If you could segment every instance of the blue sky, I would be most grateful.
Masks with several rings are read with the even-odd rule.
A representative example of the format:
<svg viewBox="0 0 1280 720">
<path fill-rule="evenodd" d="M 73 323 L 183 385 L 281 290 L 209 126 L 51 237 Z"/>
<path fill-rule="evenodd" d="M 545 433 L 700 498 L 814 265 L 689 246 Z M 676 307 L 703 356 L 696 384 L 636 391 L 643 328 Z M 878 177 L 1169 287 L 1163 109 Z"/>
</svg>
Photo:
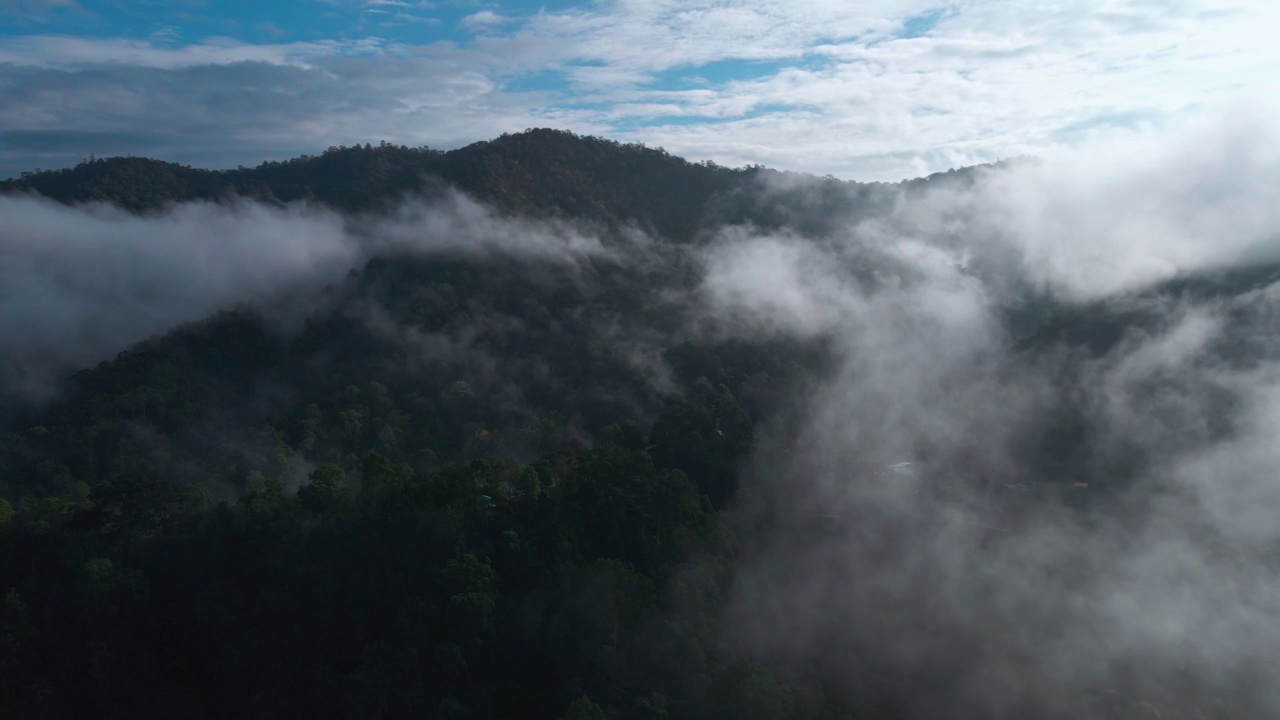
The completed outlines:
<svg viewBox="0 0 1280 720">
<path fill-rule="evenodd" d="M 1280 4 L 1264 0 L 812 0 L 803 4 L 776 0 L 618 0 L 590 2 L 484 2 L 469 0 L 173 0 L 0 0 L 0 176 L 71 164 L 88 155 L 137 154 L 216 168 L 321 151 L 329 145 L 387 141 L 447 149 L 529 127 L 556 127 L 654 145 L 695 160 L 708 159 L 734 166 L 752 163 L 863 180 L 893 180 L 1014 155 L 1039 154 L 1114 132 L 1132 132 L 1280 93 L 1274 77 L 1280 62 L 1267 28 L 1280 27 Z"/>
<path fill-rule="evenodd" d="M 484 26 L 485 12 L 495 13 L 497 6 L 470 2 L 403 0 L 360 2 L 309 0 L 228 0 L 218 1 L 180 0 L 171 1 L 79 0 L 75 2 L 19 1 L 6 3 L 11 23 L 0 29 L 0 35 L 9 36 L 49 33 L 94 38 L 126 38 L 175 45 L 215 38 L 226 38 L 245 43 L 279 43 L 333 40 L 358 40 L 372 35 L 389 42 L 416 44 L 439 42 L 467 43 Z M 523 3 L 503 3 L 500 14 L 513 20 L 543 12 L 558 12 L 572 7 L 573 2 Z"/>
</svg>

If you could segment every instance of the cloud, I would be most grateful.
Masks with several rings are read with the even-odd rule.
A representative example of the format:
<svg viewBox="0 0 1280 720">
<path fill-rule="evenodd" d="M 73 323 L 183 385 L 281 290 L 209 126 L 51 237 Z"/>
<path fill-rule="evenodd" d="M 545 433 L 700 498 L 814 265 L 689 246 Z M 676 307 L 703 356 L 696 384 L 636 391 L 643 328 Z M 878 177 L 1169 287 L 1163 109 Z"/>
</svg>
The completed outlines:
<svg viewBox="0 0 1280 720">
<path fill-rule="evenodd" d="M 279 211 L 248 203 L 231 208 L 205 204 L 183 205 L 155 218 L 139 218 L 111 208 L 95 206 L 69 208 L 38 199 L 3 197 L 0 204 L 6 223 L 0 237 L 6 261 L 0 275 L 4 383 L 7 389 L 34 397 L 47 394 L 60 373 L 97 362 L 152 334 L 162 332 L 179 323 L 202 318 L 218 309 L 260 300 L 327 267 L 330 271 L 353 262 L 352 249 L 345 241 L 339 219 L 329 213 L 297 207 Z"/>
<path fill-rule="evenodd" d="M 1280 221 L 1264 195 L 1277 179 L 1273 125 L 1237 117 L 1207 128 L 1138 136 L 1119 146 L 1108 136 L 1072 152 L 918 188 L 881 189 L 888 201 L 852 213 L 843 225 L 815 236 L 730 229 L 706 249 L 700 299 L 705 312 L 744 337 L 823 338 L 836 353 L 837 367 L 806 396 L 781 445 L 764 443 L 744 469 L 741 514 L 750 519 L 726 628 L 746 650 L 819 669 L 841 698 L 884 703 L 907 717 L 953 718 L 1101 716 L 1148 702 L 1172 712 L 1267 718 L 1280 711 L 1280 696 L 1270 683 L 1280 624 L 1280 569 L 1272 556 L 1280 535 L 1271 519 L 1280 503 L 1274 436 L 1280 416 L 1280 345 L 1275 343 L 1278 285 L 1208 297 L 1156 288 L 1160 280 L 1280 260 Z M 1096 334 L 1122 314 L 1130 319 L 1115 341 L 1092 349 L 1045 340 L 1018 344 L 1008 326 L 1009 311 L 1040 292 Z M 912 461 L 916 477 L 894 479 L 884 469 L 898 461 Z"/>
<path fill-rule="evenodd" d="M 433 71 L 433 60 L 404 58 L 387 73 L 387 66 L 358 55 L 330 57 L 311 65 L 289 62 L 255 61 L 167 68 L 98 65 L 77 70 L 25 67 L 9 70 L 7 94 L 13 101 L 0 108 L 0 128 L 23 128 L 0 132 L 0 174 L 74 164 L 87 155 L 139 154 L 204 166 L 226 167 L 317 152 L 325 147 L 388 139 L 412 145 L 455 147 L 473 142 L 476 135 L 495 136 L 503 132 L 551 124 L 550 119 L 533 114 L 480 73 Z"/>
<path fill-rule="evenodd" d="M 1000 157 L 1034 153 L 1058 143 L 1076 144 L 1075 128 L 1106 127 L 1164 118 L 1210 100 L 1232 98 L 1240 88 L 1266 86 L 1264 58 L 1274 53 L 1254 23 L 1275 14 L 1253 4 L 1234 14 L 1207 14 L 1208 6 L 1188 3 L 1164 7 L 1141 3 L 1120 3 L 1111 15 L 1075 2 L 1023 5 L 954 2 L 926 37 L 897 38 L 903 20 L 943 6 L 937 3 L 888 3 L 812 7 L 757 3 L 634 3 L 612 5 L 607 11 L 538 16 L 517 37 L 564 37 L 575 50 L 568 73 L 591 102 L 617 102 L 619 97 L 636 109 L 635 126 L 625 125 L 624 138 L 657 143 L 676 153 L 738 165 L 747 161 L 862 178 L 896 180 L 917 172 L 909 163 L 918 159 L 928 171 Z M 782 68 L 757 79 L 720 81 L 670 115 L 702 118 L 702 122 L 665 125 L 647 120 L 649 103 L 709 63 L 778 60 Z"/>
<path fill-rule="evenodd" d="M 924 211 L 904 220 L 907 231 L 936 232 L 943 223 L 960 224 L 979 241 L 976 252 L 1011 250 L 1020 257 L 1022 275 L 1064 297 L 1079 301 L 1107 296 L 1183 275 L 1252 262 L 1280 260 L 1280 213 L 1266 190 L 1280 179 L 1280 134 L 1275 133 L 1273 115 L 1242 108 L 1230 116 L 1155 132 L 1107 133 L 1081 148 L 1048 152 L 1041 162 L 1019 163 L 1003 172 L 984 174 L 976 193 L 943 189 L 935 193 Z"/>
<path fill-rule="evenodd" d="M 225 309 L 252 306 L 273 315 L 308 311 L 306 299 L 325 283 L 336 282 L 374 254 L 405 252 L 422 255 L 510 256 L 562 264 L 593 256 L 608 257 L 596 238 L 568 224 L 504 219 L 460 194 L 447 193 L 430 204 L 410 199 L 389 215 L 344 217 L 322 208 L 297 203 L 279 209 L 247 201 L 226 205 L 203 203 L 178 204 L 156 215 L 136 216 L 101 204 L 67 207 L 38 198 L 0 196 L 0 215 L 6 218 L 0 242 L 0 388 L 32 400 L 50 396 L 65 373 L 98 363 L 150 336 Z"/>
<path fill-rule="evenodd" d="M 111 131 L 138 134 L 174 126 L 190 147 L 207 148 L 198 162 L 222 166 L 336 144 L 382 140 L 447 148 L 533 125 L 551 125 L 663 146 L 674 153 L 736 166 L 752 162 L 861 179 L 892 180 L 956 166 L 1077 146 L 1099 131 L 1157 125 L 1237 100 L 1274 94 L 1276 49 L 1265 29 L 1280 23 L 1280 9 L 1270 3 L 1118 1 L 1101 8 L 1068 0 L 1029 5 L 921 0 L 806 4 L 712 0 L 680 4 L 635 0 L 523 16 L 486 9 L 463 18 L 462 27 L 486 28 L 479 36 L 436 35 L 426 41 L 369 37 L 261 45 L 214 37 L 175 48 L 132 39 L 34 36 L 0 39 L 0 83 L 22 89 L 29 83 L 46 88 L 24 99 L 24 111 L 0 120 L 0 132 L 27 133 L 45 129 L 69 134 Z M 103 119 L 67 111 L 80 104 L 78 74 L 104 87 L 133 87 L 143 67 L 157 72 L 138 88 L 154 99 L 147 106 L 107 106 Z M 0 174 L 82 158 L 79 148 L 44 157 L 10 145 Z M 161 138 L 135 150 L 188 162 L 197 159 Z M 304 128 L 296 143 L 282 149 L 277 117 L 287 117 Z M 293 77 L 270 71 L 246 73 L 245 62 L 297 68 Z M 934 24 L 924 35 L 904 31 L 904 25 L 924 16 Z M 196 108 L 211 121 L 200 126 L 186 121 L 185 108 Z M 484 88 L 482 93 L 437 92 L 460 85 Z M 219 87 L 226 104 L 209 102 L 208 87 Z M 231 137 L 217 131 L 224 124 L 244 129 Z"/>
<path fill-rule="evenodd" d="M 458 252 L 472 255 L 495 254 L 567 263 L 591 256 L 603 257 L 610 254 L 597 238 L 572 223 L 552 220 L 535 222 L 507 218 L 457 192 L 448 191 L 443 198 L 430 202 L 406 201 L 386 215 L 356 218 L 351 221 L 354 230 L 364 237 L 366 245 L 374 252 L 403 249 L 412 249 L 419 252 Z"/>
<path fill-rule="evenodd" d="M 458 24 L 473 31 L 506 24 L 510 19 L 496 13 L 490 10 L 483 10 L 463 17 Z"/>
</svg>

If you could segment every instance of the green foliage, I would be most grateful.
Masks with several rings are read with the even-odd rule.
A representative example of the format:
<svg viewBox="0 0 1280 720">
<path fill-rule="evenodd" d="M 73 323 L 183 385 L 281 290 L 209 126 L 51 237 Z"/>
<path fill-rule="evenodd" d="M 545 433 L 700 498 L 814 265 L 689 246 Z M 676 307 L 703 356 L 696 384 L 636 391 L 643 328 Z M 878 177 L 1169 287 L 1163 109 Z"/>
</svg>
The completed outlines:
<svg viewBox="0 0 1280 720">
<path fill-rule="evenodd" d="M 0 605 L 0 656 L 4 710 L 13 716 L 76 715 L 94 708 L 139 707 L 146 714 L 256 713 L 393 717 L 417 713 L 478 717 L 555 717 L 564 713 L 564 693 L 585 690 L 622 709 L 617 717 L 678 717 L 711 694 L 728 704 L 726 693 L 749 693 L 737 706 L 767 706 L 775 685 L 721 683 L 696 690 L 681 680 L 686 656 L 672 655 L 649 635 L 674 631 L 702 648 L 714 647 L 707 620 L 665 618 L 672 574 L 687 558 L 723 553 L 715 541 L 717 520 L 701 503 L 696 488 L 678 471 L 657 469 L 644 448 L 644 432 L 638 426 L 614 426 L 590 450 L 568 444 L 535 467 L 497 460 L 445 465 L 424 478 L 371 452 L 360 465 L 358 493 L 337 464 L 317 466 L 294 498 L 263 472 L 250 472 L 237 504 L 207 508 L 181 486 L 150 474 L 121 476 L 97 488 L 81 503 L 33 501 L 0 529 L 0 542 L 26 548 L 22 554 L 0 553 L 0 582 L 11 588 Z M 605 711 L 591 702 L 573 702 L 566 717 L 590 717 Z M 501 503 L 486 494 L 505 482 L 514 489 Z M 688 673 L 703 673 L 708 650 L 701 649 Z M 715 607 L 685 605 L 685 612 L 711 613 Z"/>
<path fill-rule="evenodd" d="M 330 516 L 341 511 L 351 504 L 352 494 L 346 483 L 346 476 L 342 469 L 336 465 L 329 463 L 318 468 L 310 474 L 311 483 L 299 488 L 297 495 L 298 503 L 306 509 L 322 517 Z"/>
<path fill-rule="evenodd" d="M 725 385 L 712 388 L 705 379 L 700 379 L 697 394 L 701 396 L 698 400 L 674 399 L 668 401 L 666 409 L 653 428 L 651 439 L 655 449 L 655 459 L 659 464 L 678 469 L 694 480 L 700 489 L 718 506 L 722 506 L 732 498 L 736 489 L 737 465 L 751 448 L 752 425 L 750 419 Z"/>
<path fill-rule="evenodd" d="M 115 715 L 203 717 L 696 718 L 730 707 L 765 717 L 808 717 L 804 687 L 723 644 L 715 629 L 735 551 L 716 509 L 730 504 L 758 422 L 780 423 L 782 390 L 825 358 L 822 346 L 711 340 L 668 343 L 682 310 L 665 299 L 691 290 L 697 274 L 684 254 L 654 245 L 643 263 L 379 255 L 357 270 L 297 332 L 283 333 L 251 311 L 226 312 L 174 330 L 71 377 L 60 400 L 44 408 L 15 408 L 0 450 L 0 717 Z M 752 173 L 686 162 L 657 150 L 539 129 L 446 153 L 393 146 L 333 148 L 318 156 L 217 173 L 132 158 L 106 160 L 4 183 L 0 191 L 36 191 L 64 202 L 108 201 L 144 213 L 173 202 L 247 197 L 273 203 L 307 199 L 345 210 L 377 209 L 410 193 L 441 193 L 441 179 L 508 212 L 589 219 L 605 233 L 636 225 L 669 240 L 696 240 L 713 196 L 731 192 Z M 612 337 L 643 347 L 662 368 L 636 362 Z"/>
<path fill-rule="evenodd" d="M 608 715 L 595 703 L 586 696 L 582 696 L 570 704 L 566 712 L 560 720 L 608 720 Z"/>
</svg>

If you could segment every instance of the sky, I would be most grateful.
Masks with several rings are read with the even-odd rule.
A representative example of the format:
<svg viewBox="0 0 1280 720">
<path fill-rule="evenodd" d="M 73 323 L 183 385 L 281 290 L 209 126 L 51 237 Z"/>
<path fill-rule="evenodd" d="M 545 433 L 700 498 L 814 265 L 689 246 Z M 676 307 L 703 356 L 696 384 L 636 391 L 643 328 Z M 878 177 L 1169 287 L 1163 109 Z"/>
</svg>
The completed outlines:
<svg viewBox="0 0 1280 720">
<path fill-rule="evenodd" d="M 818 0 L 802 3 L 773 0 L 601 0 L 597 2 L 481 2 L 470 0 L 169 0 L 0 0 L 0 178 L 74 164 L 89 156 L 141 155 L 206 167 L 229 167 L 323 151 L 328 146 L 383 141 L 445 150 L 533 127 L 552 127 L 662 147 L 678 156 L 730 165 L 758 164 L 849 179 L 895 181 L 961 166 L 1084 146 L 1113 134 L 1157 129 L 1280 95 L 1280 47 L 1274 41 L 1280 5 L 1269 0 Z"/>
</svg>

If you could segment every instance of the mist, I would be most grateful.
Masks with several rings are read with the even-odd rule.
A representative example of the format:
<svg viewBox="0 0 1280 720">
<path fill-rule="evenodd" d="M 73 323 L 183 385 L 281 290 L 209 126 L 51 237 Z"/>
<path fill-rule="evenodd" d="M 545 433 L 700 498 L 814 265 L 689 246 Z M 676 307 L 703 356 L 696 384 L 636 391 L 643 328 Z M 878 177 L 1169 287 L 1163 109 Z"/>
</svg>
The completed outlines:
<svg viewBox="0 0 1280 720">
<path fill-rule="evenodd" d="M 279 207 L 246 200 L 174 204 L 154 214 L 136 215 L 105 204 L 67 206 L 34 196 L 0 196 L 0 258 L 0 388 L 24 400 L 45 400 L 56 394 L 59 381 L 69 372 L 99 363 L 145 339 L 225 309 L 251 308 L 288 328 L 316 311 L 323 299 L 322 290 L 377 254 L 402 252 L 425 255 L 510 256 L 555 263 L 571 263 L 588 256 L 607 254 L 594 234 L 568 223 L 504 217 L 459 193 L 449 191 L 434 199 L 406 198 L 387 213 L 343 216 L 322 206 L 298 202 Z"/>
<path fill-rule="evenodd" d="M 1240 109 L 1229 117 L 1216 116 L 1160 130 L 1137 130 L 1112 133 L 1082 147 L 1056 151 L 1036 161 L 1013 163 L 997 171 L 982 174 L 973 190 L 927 192 L 922 201 L 901 205 L 896 219 L 905 233 L 936 237 L 959 234 L 977 259 L 995 264 L 1000 257 L 1009 265 L 997 265 L 1004 274 L 1023 279 L 1065 300 L 1082 301 L 1106 297 L 1195 272 L 1273 261 L 1280 257 L 1280 210 L 1272 193 L 1280 173 L 1280 137 L 1272 115 L 1256 109 Z"/>
<path fill-rule="evenodd" d="M 889 695 L 913 717 L 1162 717 L 1193 708 L 1218 718 L 1279 716 L 1280 643 L 1280 479 L 1276 477 L 1280 398 L 1276 285 L 1202 298 L 1161 284 L 1202 274 L 1259 266 L 1280 259 L 1279 153 L 1274 125 L 1254 117 L 1097 143 L 1071 152 L 979 172 L 973 182 L 902 192 L 887 213 L 849 217 L 842 229 L 818 238 L 730 229 L 706 249 L 700 299 L 706 314 L 744 337 L 831 338 L 840 366 L 809 395 L 784 444 L 763 446 L 744 469 L 739 522 L 752 530 L 725 625 L 728 636 L 756 652 L 819 668 L 855 697 Z M 1009 327 L 1009 314 L 1030 302 L 1057 312 L 1127 313 L 1137 318 L 1116 342 L 1095 347 L 1053 338 L 1028 344 Z M 905 478 L 888 469 L 899 461 L 913 463 Z"/>
</svg>

